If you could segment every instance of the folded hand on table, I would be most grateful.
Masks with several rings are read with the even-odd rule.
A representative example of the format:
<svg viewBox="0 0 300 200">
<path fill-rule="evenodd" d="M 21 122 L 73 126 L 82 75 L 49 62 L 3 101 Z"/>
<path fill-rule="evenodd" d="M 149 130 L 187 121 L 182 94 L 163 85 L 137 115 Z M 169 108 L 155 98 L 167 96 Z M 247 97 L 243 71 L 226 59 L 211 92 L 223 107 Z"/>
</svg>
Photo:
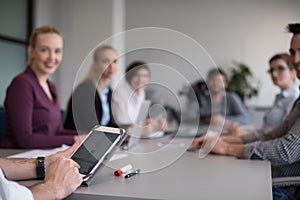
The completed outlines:
<svg viewBox="0 0 300 200">
<path fill-rule="evenodd" d="M 168 124 L 165 118 L 158 117 L 158 118 L 151 119 L 147 119 L 144 124 L 142 136 L 145 137 L 151 137 L 154 133 L 166 130 L 168 126 Z"/>
<path fill-rule="evenodd" d="M 240 136 L 244 135 L 249 134 L 249 131 L 240 126 L 238 123 L 228 123 L 227 125 L 226 123 L 226 128 L 229 133 L 235 136 Z"/>
<path fill-rule="evenodd" d="M 198 138 L 196 138 L 194 139 L 192 145 L 193 148 L 195 149 L 204 148 L 206 152 L 210 152 L 219 154 L 224 155 L 225 155 L 227 151 L 228 145 L 222 138 L 223 137 L 207 136 L 202 136 Z"/>
</svg>

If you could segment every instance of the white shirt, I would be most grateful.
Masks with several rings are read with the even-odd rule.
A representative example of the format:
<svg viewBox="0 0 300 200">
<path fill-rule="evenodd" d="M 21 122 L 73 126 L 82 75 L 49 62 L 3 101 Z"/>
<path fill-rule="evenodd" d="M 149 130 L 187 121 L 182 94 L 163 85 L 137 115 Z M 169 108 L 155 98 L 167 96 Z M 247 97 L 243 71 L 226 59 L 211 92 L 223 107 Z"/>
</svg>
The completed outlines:
<svg viewBox="0 0 300 200">
<path fill-rule="evenodd" d="M 139 92 L 141 93 L 134 92 L 130 85 L 126 82 L 119 86 L 113 91 L 112 100 L 112 112 L 115 122 L 119 125 L 129 124 L 133 124 L 135 123 L 142 103 L 145 99 L 145 92 L 143 91 Z"/>
<path fill-rule="evenodd" d="M 3 172 L 1 168 L 0 169 L 0 199 L 3 200 L 12 200 L 19 199 L 34 200 L 33 197 L 33 196 L 30 190 L 24 186 L 20 185 L 17 183 L 6 179 Z"/>
</svg>

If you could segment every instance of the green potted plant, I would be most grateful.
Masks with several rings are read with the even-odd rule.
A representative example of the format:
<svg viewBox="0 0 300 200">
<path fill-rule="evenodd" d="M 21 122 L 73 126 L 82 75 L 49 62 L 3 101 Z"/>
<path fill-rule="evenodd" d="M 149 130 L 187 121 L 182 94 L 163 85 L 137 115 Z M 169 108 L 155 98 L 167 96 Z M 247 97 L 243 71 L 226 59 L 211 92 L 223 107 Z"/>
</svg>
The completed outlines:
<svg viewBox="0 0 300 200">
<path fill-rule="evenodd" d="M 240 97 L 243 102 L 245 102 L 245 99 L 250 99 L 253 97 L 258 96 L 259 92 L 259 89 L 255 80 L 252 73 L 250 69 L 246 64 L 239 62 L 234 62 L 234 67 L 233 67 L 231 72 L 232 72 L 231 76 L 228 82 L 228 87 L 226 88 L 230 91 L 233 91 L 237 93 Z"/>
</svg>

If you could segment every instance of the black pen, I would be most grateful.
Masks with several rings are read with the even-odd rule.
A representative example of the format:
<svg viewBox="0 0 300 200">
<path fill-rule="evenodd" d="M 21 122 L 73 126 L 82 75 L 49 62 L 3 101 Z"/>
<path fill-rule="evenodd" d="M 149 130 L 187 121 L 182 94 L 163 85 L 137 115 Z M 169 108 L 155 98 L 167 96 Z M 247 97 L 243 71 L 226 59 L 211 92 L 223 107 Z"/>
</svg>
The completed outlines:
<svg viewBox="0 0 300 200">
<path fill-rule="evenodd" d="M 140 169 L 138 169 L 134 171 L 129 173 L 124 176 L 126 179 L 131 177 L 132 176 L 133 176 L 140 173 Z"/>
</svg>

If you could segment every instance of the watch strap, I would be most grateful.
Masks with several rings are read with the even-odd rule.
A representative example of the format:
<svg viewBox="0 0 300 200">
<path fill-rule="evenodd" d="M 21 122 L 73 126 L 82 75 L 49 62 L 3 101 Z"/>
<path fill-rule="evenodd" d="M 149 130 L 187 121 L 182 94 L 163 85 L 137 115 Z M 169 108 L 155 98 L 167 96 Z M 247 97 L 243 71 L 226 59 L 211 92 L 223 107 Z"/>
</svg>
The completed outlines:
<svg viewBox="0 0 300 200">
<path fill-rule="evenodd" d="M 38 156 L 36 165 L 37 179 L 39 180 L 43 180 L 45 176 L 45 168 L 44 163 L 45 157 L 39 157 Z"/>
</svg>

